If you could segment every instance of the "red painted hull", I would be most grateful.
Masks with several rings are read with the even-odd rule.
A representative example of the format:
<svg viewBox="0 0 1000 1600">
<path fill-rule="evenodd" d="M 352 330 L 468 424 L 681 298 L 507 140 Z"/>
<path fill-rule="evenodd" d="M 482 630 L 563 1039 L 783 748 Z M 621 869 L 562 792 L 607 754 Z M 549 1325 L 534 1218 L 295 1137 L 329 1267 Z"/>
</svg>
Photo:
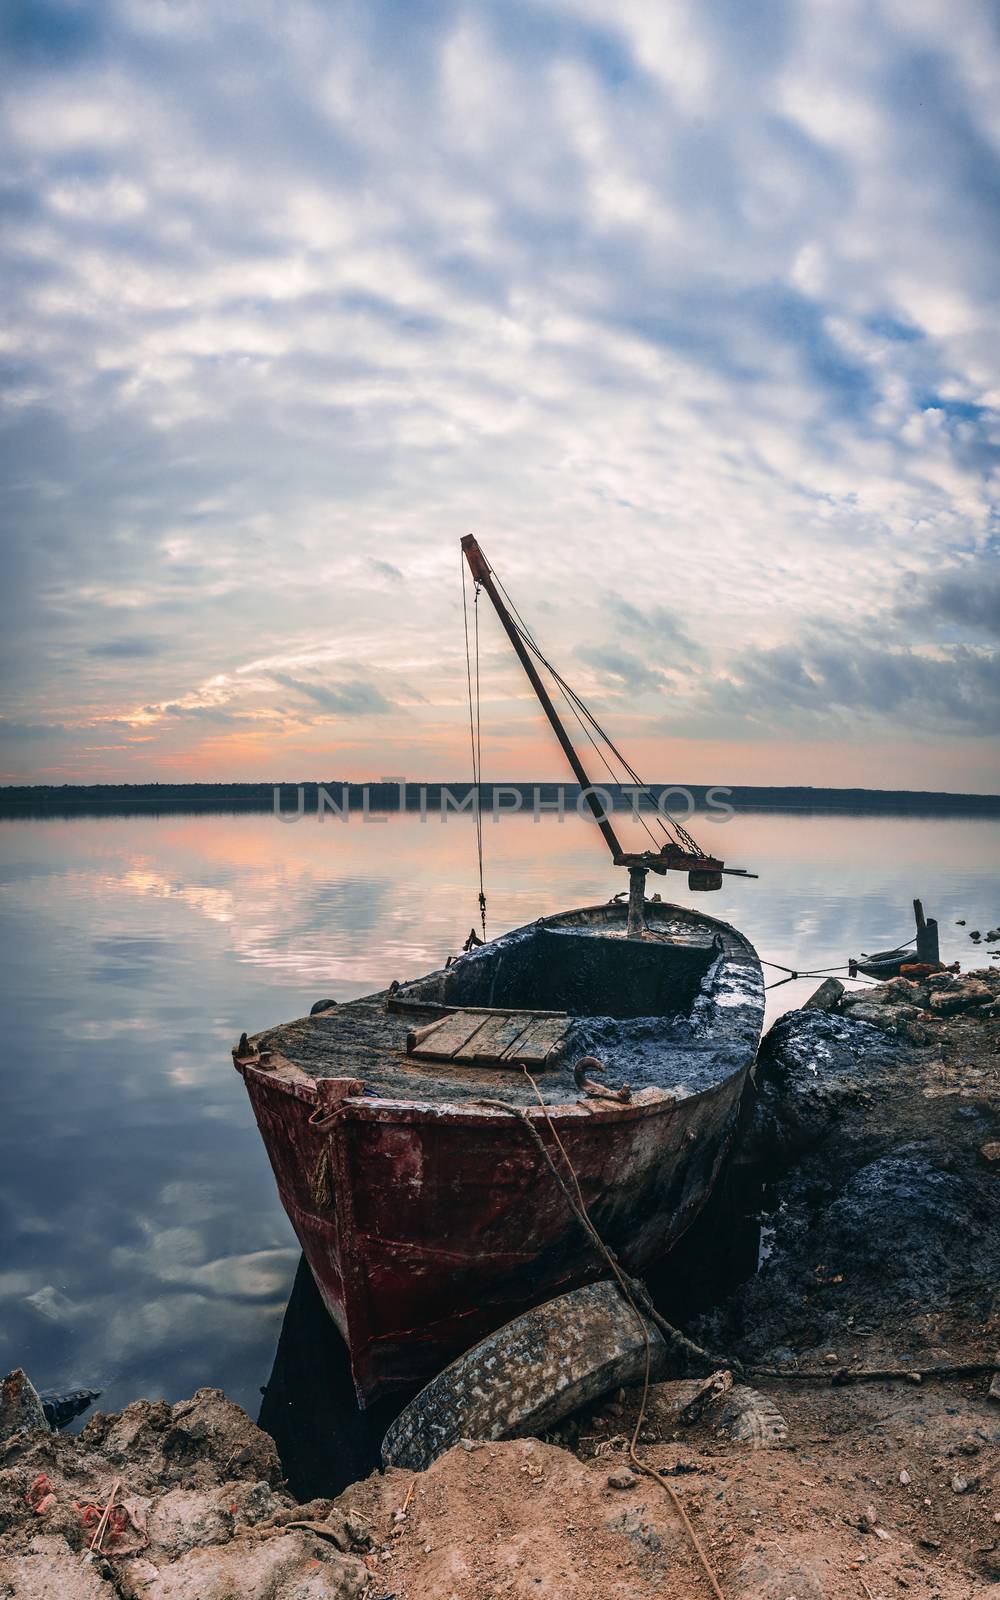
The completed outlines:
<svg viewBox="0 0 1000 1600">
<path fill-rule="evenodd" d="M 463 1350 L 522 1310 L 602 1274 L 565 1200 L 521 1122 L 503 1112 L 475 1106 L 431 1105 L 359 1098 L 346 1099 L 324 1125 L 309 1118 L 323 1115 L 314 1085 L 284 1080 L 258 1065 L 238 1061 L 286 1209 L 325 1303 L 347 1342 L 360 1402 L 427 1379 Z M 701 1094 L 642 1106 L 553 1108 L 552 1119 L 580 1180 L 585 1200 L 599 1230 L 629 1268 L 638 1272 L 669 1252 L 710 1195 L 734 1128 L 746 1067 Z M 543 1139 L 552 1140 L 541 1112 L 531 1113 Z"/>
</svg>

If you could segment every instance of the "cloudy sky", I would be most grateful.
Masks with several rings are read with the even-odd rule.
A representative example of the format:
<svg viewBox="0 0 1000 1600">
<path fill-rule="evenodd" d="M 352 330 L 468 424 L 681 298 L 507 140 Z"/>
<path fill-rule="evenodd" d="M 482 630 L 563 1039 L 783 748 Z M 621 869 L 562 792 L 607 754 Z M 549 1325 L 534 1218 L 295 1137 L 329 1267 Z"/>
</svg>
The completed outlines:
<svg viewBox="0 0 1000 1600">
<path fill-rule="evenodd" d="M 3 663 L 2 782 L 468 775 L 459 537 L 474 530 L 544 646 L 653 779 L 809 783 L 998 789 L 1000 583 L 995 505 L 1000 403 L 1000 25 L 990 0 L 504 0 L 500 3 L 266 0 L 9 0 L 3 12 Z M 559 776 L 561 764 L 493 618 L 481 617 L 485 777 Z"/>
</svg>

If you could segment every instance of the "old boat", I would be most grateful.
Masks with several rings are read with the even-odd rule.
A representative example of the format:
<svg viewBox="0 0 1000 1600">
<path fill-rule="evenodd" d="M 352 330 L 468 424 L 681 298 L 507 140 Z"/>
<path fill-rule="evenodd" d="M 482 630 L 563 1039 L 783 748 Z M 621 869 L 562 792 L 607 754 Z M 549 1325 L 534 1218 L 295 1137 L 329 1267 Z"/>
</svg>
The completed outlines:
<svg viewBox="0 0 1000 1600">
<path fill-rule="evenodd" d="M 571 1163 L 592 1221 L 629 1270 L 640 1271 L 666 1255 L 708 1200 L 734 1130 L 741 1093 L 759 1041 L 765 1003 L 756 951 L 738 930 L 691 909 L 644 897 L 647 871 L 687 870 L 692 888 L 716 887 L 726 867 L 701 853 L 684 829 L 657 851 L 626 855 L 603 808 L 596 819 L 631 878 L 628 900 L 563 912 L 478 944 L 435 973 L 244 1038 L 234 1050 L 286 1209 L 327 1308 L 346 1340 L 360 1403 L 423 1382 L 483 1336 L 527 1308 L 604 1273 L 542 1153 Z M 587 778 L 532 665 L 528 673 L 578 776 Z M 475 541 L 463 541 L 477 585 L 490 590 L 493 575 Z M 506 628 L 510 615 L 496 590 L 490 594 Z"/>
</svg>

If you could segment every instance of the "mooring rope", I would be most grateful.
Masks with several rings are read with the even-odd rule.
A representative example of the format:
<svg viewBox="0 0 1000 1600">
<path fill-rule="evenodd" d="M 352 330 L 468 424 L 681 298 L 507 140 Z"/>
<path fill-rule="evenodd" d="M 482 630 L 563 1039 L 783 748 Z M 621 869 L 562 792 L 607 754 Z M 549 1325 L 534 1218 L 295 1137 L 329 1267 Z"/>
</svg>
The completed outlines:
<svg viewBox="0 0 1000 1600">
<path fill-rule="evenodd" d="M 472 762 L 479 885 L 479 909 L 484 943 L 486 939 L 486 914 L 487 904 L 484 886 L 484 870 L 481 802 L 481 711 L 479 633 L 479 612 L 478 608 L 480 585 L 476 581 L 474 599 L 475 684 L 475 697 L 473 697 L 473 679 L 470 649 L 465 560 L 462 554 L 462 589 Z"/>
<path fill-rule="evenodd" d="M 522 1062 L 522 1070 L 533 1090 L 552 1138 L 560 1153 L 572 1180 L 574 1195 L 557 1167 L 539 1132 L 525 1109 L 505 1101 L 485 1099 L 478 1103 L 506 1111 L 521 1121 L 547 1164 L 572 1213 L 610 1269 L 622 1295 L 637 1320 L 642 1335 L 644 1352 L 644 1377 L 640 1407 L 629 1444 L 629 1458 L 636 1469 L 666 1491 L 683 1524 L 716 1600 L 725 1599 L 707 1554 L 679 1496 L 671 1484 L 639 1457 L 637 1447 L 640 1433 L 646 1417 L 651 1379 L 651 1346 L 646 1317 L 653 1321 L 669 1345 L 711 1367 L 733 1366 L 742 1371 L 739 1362 L 721 1360 L 697 1345 L 659 1315 L 654 1308 L 644 1284 L 626 1273 L 613 1250 L 606 1244 L 589 1216 L 576 1171 L 555 1127 L 536 1081 Z"/>
<path fill-rule="evenodd" d="M 780 963 L 758 958 L 761 965 L 786 973 L 786 977 L 766 986 L 766 990 L 770 990 L 794 979 L 824 977 L 841 972 L 849 972 L 852 965 L 857 969 L 858 963 L 850 962 L 840 965 L 817 969 L 804 970 L 790 967 Z M 881 954 L 881 959 L 889 960 L 907 950 L 916 940 L 911 938 L 893 949 Z M 865 974 L 862 981 L 877 981 Z"/>
</svg>

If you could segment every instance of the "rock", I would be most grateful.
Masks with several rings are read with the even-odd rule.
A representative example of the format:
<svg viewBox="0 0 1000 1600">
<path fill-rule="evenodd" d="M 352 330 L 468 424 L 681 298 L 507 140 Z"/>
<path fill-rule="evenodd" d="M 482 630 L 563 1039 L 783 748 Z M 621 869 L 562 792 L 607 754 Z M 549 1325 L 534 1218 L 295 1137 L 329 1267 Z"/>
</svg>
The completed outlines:
<svg viewBox="0 0 1000 1600">
<path fill-rule="evenodd" d="M 978 1558 L 979 1570 L 987 1577 L 996 1582 L 1000 1582 L 1000 1547 L 980 1552 Z"/>
<path fill-rule="evenodd" d="M 1000 1373 L 995 1373 L 992 1377 L 987 1396 L 988 1399 L 994 1403 L 1000 1404 Z"/>
<path fill-rule="evenodd" d="M 845 985 L 835 978 L 830 977 L 824 980 L 809 998 L 804 1003 L 803 1009 L 816 1009 L 827 1012 L 836 1010 L 839 1003 L 845 992 Z"/>
<path fill-rule="evenodd" d="M 921 986 L 913 980 L 900 976 L 879 985 L 876 989 L 867 991 L 876 1004 L 894 1006 L 906 1004 L 917 1005 L 921 994 Z"/>
<path fill-rule="evenodd" d="M 886 1032 L 895 1032 L 901 1020 L 909 1014 L 903 1007 L 874 1004 L 867 1000 L 852 1006 L 850 1013 L 851 1022 L 862 1022 Z M 917 1007 L 911 1007 L 912 1018 L 916 1018 L 918 1014 Z"/>
<path fill-rule="evenodd" d="M 628 1490 L 633 1488 L 638 1484 L 638 1479 L 634 1473 L 626 1469 L 620 1469 L 608 1475 L 607 1483 L 609 1487 L 618 1490 Z"/>
<path fill-rule="evenodd" d="M 316 1001 L 310 1009 L 310 1015 L 314 1016 L 337 1006 L 338 1002 L 333 999 L 327 998 Z"/>
<path fill-rule="evenodd" d="M 178 1556 L 200 1545 L 225 1543 L 232 1537 L 233 1517 L 222 1505 L 208 1501 L 202 1492 L 174 1488 L 159 1499 L 150 1519 L 149 1531 L 152 1542 Z"/>
<path fill-rule="evenodd" d="M 962 1494 L 968 1491 L 970 1487 L 970 1481 L 960 1474 L 954 1474 L 951 1479 L 951 1487 L 954 1493 L 958 1494 Z"/>
<path fill-rule="evenodd" d="M 912 1480 L 910 1474 L 904 1469 L 900 1472 L 898 1481 L 904 1487 L 909 1486 Z"/>
<path fill-rule="evenodd" d="M 116 1600 L 117 1592 L 111 1583 L 105 1581 L 92 1564 L 82 1565 L 78 1555 L 71 1552 L 64 1539 L 53 1541 L 58 1548 L 0 1559 L 0 1594 L 16 1600 Z"/>
<path fill-rule="evenodd" d="M 989 1141 L 980 1146 L 980 1154 L 987 1163 L 992 1164 L 1000 1163 L 1000 1141 Z"/>
<path fill-rule="evenodd" d="M 935 1014 L 950 1015 L 976 1007 L 990 1004 L 994 998 L 992 991 L 986 984 L 979 982 L 966 982 L 959 987 L 948 991 L 936 991 L 930 995 L 930 1008 Z"/>
<path fill-rule="evenodd" d="M 49 1427 L 39 1395 L 22 1369 L 16 1368 L 4 1378 L 0 1387 L 0 1441 L 4 1441 L 17 1432 L 42 1430 L 49 1432 Z"/>
<path fill-rule="evenodd" d="M 132 1600 L 234 1600 L 315 1600 L 359 1600 L 371 1577 L 361 1559 L 339 1553 L 331 1543 L 307 1532 L 292 1531 L 262 1543 L 195 1549 L 158 1571 L 148 1580 L 132 1584 Z"/>
<path fill-rule="evenodd" d="M 922 1047 L 931 1043 L 931 1037 L 927 1029 L 920 1021 L 912 1020 L 904 1020 L 901 1024 L 899 1030 L 902 1036 L 918 1047 Z"/>
</svg>

